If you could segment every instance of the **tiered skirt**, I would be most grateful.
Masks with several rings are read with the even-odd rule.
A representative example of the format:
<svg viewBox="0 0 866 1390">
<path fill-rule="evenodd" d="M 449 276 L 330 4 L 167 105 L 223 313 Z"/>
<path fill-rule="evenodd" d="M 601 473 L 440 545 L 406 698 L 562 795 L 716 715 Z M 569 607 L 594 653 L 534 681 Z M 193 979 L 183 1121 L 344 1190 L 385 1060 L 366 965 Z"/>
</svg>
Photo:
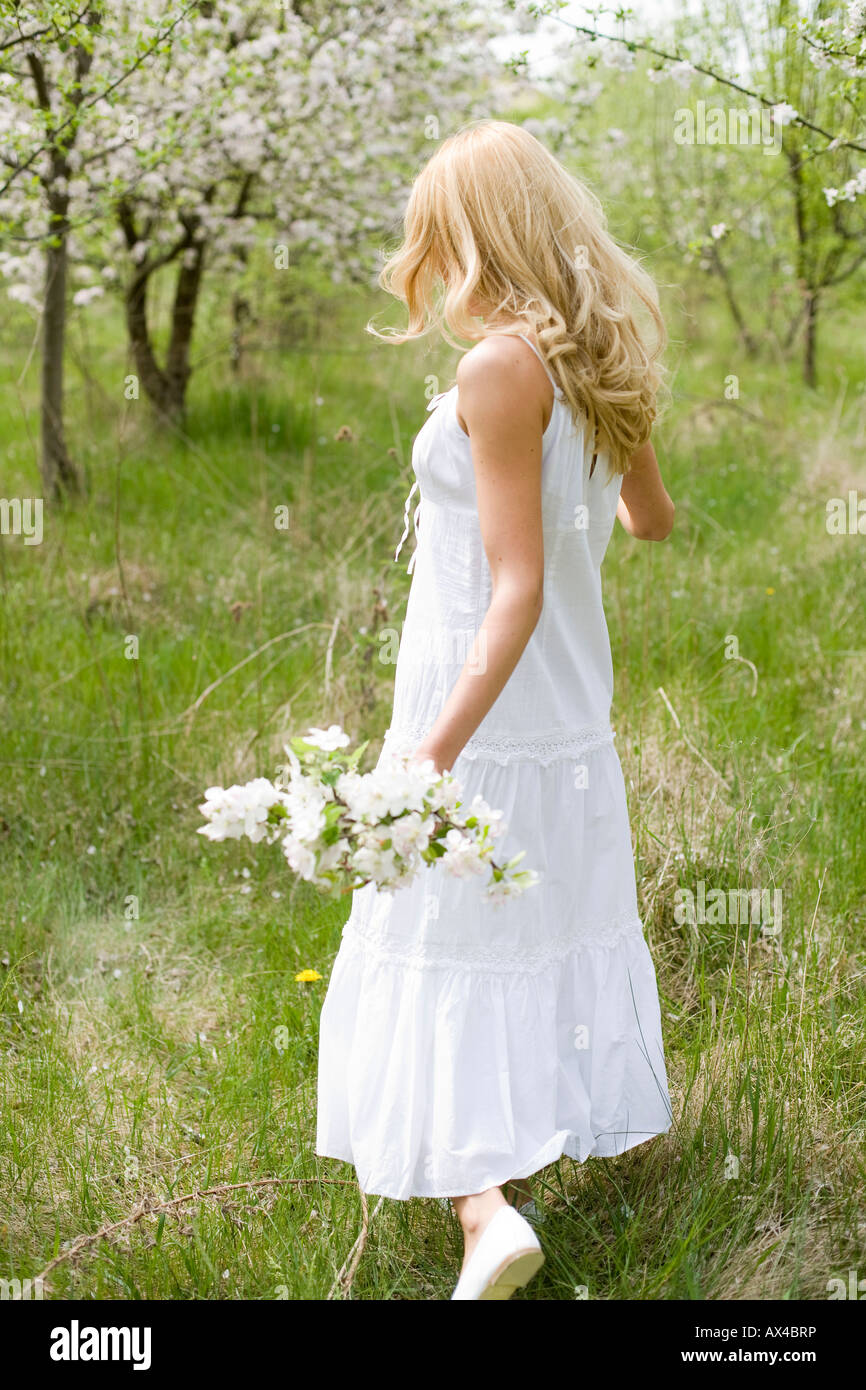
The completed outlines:
<svg viewBox="0 0 866 1390">
<path fill-rule="evenodd" d="M 500 758 L 467 750 L 452 768 L 469 799 L 477 792 L 503 813 L 509 829 L 497 845 L 497 858 L 526 850 L 523 866 L 537 870 L 542 881 L 521 896 L 496 906 L 483 902 L 480 878 L 456 879 L 435 865 L 398 892 L 357 889 L 330 978 L 320 1024 L 316 1152 L 354 1164 L 362 1190 L 394 1198 L 458 1196 L 528 1176 L 565 1154 L 574 1159 L 616 1155 L 669 1129 L 671 1120 L 655 973 L 638 912 L 625 786 L 611 736 L 549 750 L 549 756 L 512 749 Z"/>
</svg>

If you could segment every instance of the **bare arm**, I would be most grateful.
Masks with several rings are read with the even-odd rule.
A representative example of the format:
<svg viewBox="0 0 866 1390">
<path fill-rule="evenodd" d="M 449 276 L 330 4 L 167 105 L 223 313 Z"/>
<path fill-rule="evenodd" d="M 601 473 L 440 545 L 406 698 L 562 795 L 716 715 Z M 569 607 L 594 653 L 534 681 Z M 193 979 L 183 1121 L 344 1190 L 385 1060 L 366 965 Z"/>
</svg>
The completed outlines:
<svg viewBox="0 0 866 1390">
<path fill-rule="evenodd" d="M 647 441 L 631 458 L 629 470 L 624 476 L 617 512 L 618 518 L 629 534 L 639 539 L 652 540 L 664 540 L 673 528 L 674 505 L 664 486 L 653 446 Z"/>
<path fill-rule="evenodd" d="M 492 598 L 471 652 L 435 724 L 413 755 L 417 758 L 432 757 L 439 771 L 451 768 L 466 743 L 495 702 L 516 667 L 542 611 L 544 562 L 541 498 L 542 432 L 550 409 L 551 387 L 541 367 L 524 346 L 499 338 L 484 340 L 461 360 L 458 370 L 458 421 L 468 432 L 475 473 L 479 522 L 492 582 Z"/>
</svg>

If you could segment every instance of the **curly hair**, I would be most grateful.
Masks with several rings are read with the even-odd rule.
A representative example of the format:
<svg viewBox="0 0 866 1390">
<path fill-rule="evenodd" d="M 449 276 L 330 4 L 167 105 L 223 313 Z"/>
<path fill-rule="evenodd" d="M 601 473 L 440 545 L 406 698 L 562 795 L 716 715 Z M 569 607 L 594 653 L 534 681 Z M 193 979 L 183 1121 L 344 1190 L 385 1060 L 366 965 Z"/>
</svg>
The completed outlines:
<svg viewBox="0 0 866 1390">
<path fill-rule="evenodd" d="M 382 269 L 380 285 L 408 306 L 406 330 L 368 330 L 392 342 L 405 342 L 437 328 L 453 347 L 503 331 L 496 322 L 530 330 L 575 419 L 584 421 L 598 451 L 613 472 L 626 473 L 631 456 L 650 436 L 664 375 L 660 360 L 666 337 L 655 284 L 639 262 L 609 234 L 602 206 L 594 193 L 560 164 L 528 130 L 507 122 L 487 120 L 470 124 L 444 141 L 414 182 L 404 219 L 404 240 Z M 485 322 L 477 317 L 483 304 Z"/>
</svg>

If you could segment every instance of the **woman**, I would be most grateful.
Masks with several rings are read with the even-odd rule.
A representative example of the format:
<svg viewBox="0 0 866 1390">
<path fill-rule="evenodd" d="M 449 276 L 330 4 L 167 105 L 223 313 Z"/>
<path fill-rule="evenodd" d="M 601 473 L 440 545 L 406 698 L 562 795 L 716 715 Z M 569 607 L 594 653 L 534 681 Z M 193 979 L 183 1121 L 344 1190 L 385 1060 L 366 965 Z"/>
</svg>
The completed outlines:
<svg viewBox="0 0 866 1390">
<path fill-rule="evenodd" d="M 507 123 L 485 120 L 446 140 L 416 180 L 406 212 L 404 244 L 383 270 L 382 284 L 409 307 L 404 342 L 434 328 L 477 344 L 460 359 L 455 385 L 429 403 L 430 416 L 414 442 L 413 465 L 420 494 L 413 579 L 396 672 L 394 710 L 383 753 L 403 743 L 504 812 L 503 858 L 522 849 L 541 883 L 497 908 L 481 903 L 477 880 L 454 880 L 435 867 L 400 892 L 356 891 L 321 1017 L 317 1153 L 353 1162 L 362 1190 L 394 1198 L 449 1197 L 462 1225 L 466 1247 L 456 1300 L 503 1299 L 528 1280 L 544 1259 L 533 1226 L 515 1207 L 532 1195 L 524 1180 L 560 1157 L 612 1156 L 667 1130 L 671 1124 L 655 976 L 638 912 L 624 782 L 609 723 L 613 670 L 598 573 L 616 515 L 633 537 L 660 541 L 671 531 L 673 512 L 649 439 L 661 377 L 657 361 L 664 334 L 653 283 L 607 233 L 599 202 L 527 132 Z M 635 316 L 640 308 L 653 327 L 652 344 Z"/>
</svg>

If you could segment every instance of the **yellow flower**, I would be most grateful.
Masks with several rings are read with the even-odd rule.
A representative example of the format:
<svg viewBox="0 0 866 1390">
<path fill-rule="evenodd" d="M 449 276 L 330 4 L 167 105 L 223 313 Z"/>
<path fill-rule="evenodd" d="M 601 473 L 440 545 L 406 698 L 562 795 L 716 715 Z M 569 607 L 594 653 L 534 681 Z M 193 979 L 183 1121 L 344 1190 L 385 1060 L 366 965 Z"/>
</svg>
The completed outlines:
<svg viewBox="0 0 866 1390">
<path fill-rule="evenodd" d="M 775 592 L 775 588 L 771 587 L 767 587 L 766 590 L 766 594 L 769 595 L 773 595 Z"/>
<path fill-rule="evenodd" d="M 321 979 L 322 977 L 318 972 L 312 969 L 305 969 L 299 973 L 294 977 L 296 982 L 313 982 Z"/>
</svg>

